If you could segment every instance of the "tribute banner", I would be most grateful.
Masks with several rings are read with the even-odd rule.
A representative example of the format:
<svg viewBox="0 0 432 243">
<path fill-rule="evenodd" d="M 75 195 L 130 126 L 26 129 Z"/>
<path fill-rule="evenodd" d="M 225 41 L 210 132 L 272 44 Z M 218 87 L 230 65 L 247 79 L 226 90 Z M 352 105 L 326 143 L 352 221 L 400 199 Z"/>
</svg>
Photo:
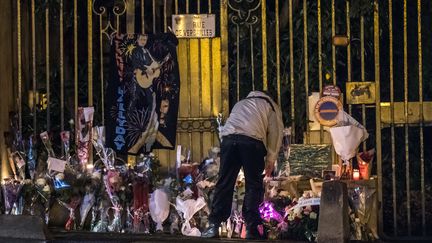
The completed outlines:
<svg viewBox="0 0 432 243">
<path fill-rule="evenodd" d="M 135 154 L 143 152 L 149 152 L 154 148 L 162 148 L 173 149 L 175 144 L 180 84 L 176 48 L 178 41 L 172 32 L 155 35 L 127 34 L 117 34 L 112 37 L 112 61 L 113 67 L 107 84 L 105 105 L 106 109 L 105 115 L 106 125 L 106 145 L 121 154 Z"/>
</svg>

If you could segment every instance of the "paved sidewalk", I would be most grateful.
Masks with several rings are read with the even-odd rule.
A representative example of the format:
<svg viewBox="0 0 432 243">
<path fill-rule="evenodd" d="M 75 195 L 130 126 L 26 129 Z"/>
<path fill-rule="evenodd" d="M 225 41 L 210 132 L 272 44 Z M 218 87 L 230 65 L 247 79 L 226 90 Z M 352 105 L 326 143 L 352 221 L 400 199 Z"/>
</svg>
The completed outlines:
<svg viewBox="0 0 432 243">
<path fill-rule="evenodd" d="M 97 243 L 105 243 L 103 242 L 111 243 L 115 242 L 124 243 L 157 242 L 178 242 L 199 243 L 204 242 L 225 243 L 246 242 L 250 242 L 250 240 L 241 239 L 235 238 L 230 239 L 226 238 L 206 239 L 198 237 L 188 237 L 181 235 L 177 235 L 163 234 L 165 233 L 147 235 L 141 234 L 123 234 L 101 233 L 73 232 L 66 233 L 55 233 L 55 239 L 50 242 L 57 243 L 76 243 L 80 242 Z M 282 242 L 299 243 L 303 241 L 285 241 L 257 240 L 252 241 L 255 242 Z"/>
</svg>

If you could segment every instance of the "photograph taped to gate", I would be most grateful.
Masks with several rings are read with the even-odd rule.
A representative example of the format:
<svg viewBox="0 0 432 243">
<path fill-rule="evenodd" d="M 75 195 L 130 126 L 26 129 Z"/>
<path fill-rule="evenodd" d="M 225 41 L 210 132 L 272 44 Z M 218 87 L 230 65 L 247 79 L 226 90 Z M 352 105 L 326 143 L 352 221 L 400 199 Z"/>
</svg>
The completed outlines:
<svg viewBox="0 0 432 243">
<path fill-rule="evenodd" d="M 340 101 L 336 98 L 331 96 L 324 96 L 319 100 L 315 106 L 315 111 L 314 113 L 316 118 L 321 125 L 326 126 L 334 126 L 337 122 L 337 117 L 339 113 L 342 109 L 342 105 Z"/>
</svg>

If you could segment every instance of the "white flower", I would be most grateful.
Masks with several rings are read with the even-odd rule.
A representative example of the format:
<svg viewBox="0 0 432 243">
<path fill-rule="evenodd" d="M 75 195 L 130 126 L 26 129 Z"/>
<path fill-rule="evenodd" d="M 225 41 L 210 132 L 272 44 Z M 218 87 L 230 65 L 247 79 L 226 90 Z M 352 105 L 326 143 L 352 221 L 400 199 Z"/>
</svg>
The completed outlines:
<svg viewBox="0 0 432 243">
<path fill-rule="evenodd" d="M 301 214 L 302 210 L 302 208 L 300 207 L 296 207 L 293 211 L 294 214 Z"/>
<path fill-rule="evenodd" d="M 38 178 L 36 181 L 36 185 L 41 186 L 41 187 L 46 185 L 46 180 L 43 178 Z"/>
<path fill-rule="evenodd" d="M 198 181 L 197 185 L 199 188 L 204 189 L 207 187 L 211 188 L 211 187 L 215 186 L 215 183 L 214 182 L 210 182 L 206 180 L 204 180 L 199 182 Z"/>
<path fill-rule="evenodd" d="M 95 179 L 101 179 L 101 173 L 97 171 L 96 171 L 92 173 L 92 178 Z"/>
<path fill-rule="evenodd" d="M 55 178 L 59 180 L 64 180 L 64 174 L 62 173 L 60 173 L 56 175 Z"/>
<path fill-rule="evenodd" d="M 304 210 L 303 210 L 306 215 L 310 213 L 312 211 L 312 207 L 309 205 L 305 207 Z"/>
<path fill-rule="evenodd" d="M 317 214 L 315 212 L 311 212 L 309 216 L 311 219 L 316 219 L 317 218 Z"/>
<path fill-rule="evenodd" d="M 220 153 L 220 148 L 218 147 L 213 147 L 211 150 L 212 152 L 216 154 L 219 153 Z"/>
<path fill-rule="evenodd" d="M 295 220 L 293 219 L 295 218 L 293 214 L 289 214 L 288 216 L 288 220 L 291 221 Z"/>
<path fill-rule="evenodd" d="M 43 192 L 50 192 L 51 189 L 50 189 L 49 185 L 45 185 L 43 188 Z"/>
<path fill-rule="evenodd" d="M 302 196 L 305 200 L 306 199 L 313 197 L 313 192 L 309 190 L 306 191 L 305 190 Z"/>
</svg>

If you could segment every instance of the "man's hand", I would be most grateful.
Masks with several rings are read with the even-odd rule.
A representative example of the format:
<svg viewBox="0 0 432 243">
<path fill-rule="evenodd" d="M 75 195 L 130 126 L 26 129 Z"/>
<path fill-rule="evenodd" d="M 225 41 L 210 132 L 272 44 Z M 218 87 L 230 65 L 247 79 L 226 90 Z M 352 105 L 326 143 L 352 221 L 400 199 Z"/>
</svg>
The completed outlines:
<svg viewBox="0 0 432 243">
<path fill-rule="evenodd" d="M 265 169 L 265 176 L 267 177 L 271 177 L 271 175 L 274 169 L 275 161 L 272 161 L 266 160 Z"/>
</svg>

